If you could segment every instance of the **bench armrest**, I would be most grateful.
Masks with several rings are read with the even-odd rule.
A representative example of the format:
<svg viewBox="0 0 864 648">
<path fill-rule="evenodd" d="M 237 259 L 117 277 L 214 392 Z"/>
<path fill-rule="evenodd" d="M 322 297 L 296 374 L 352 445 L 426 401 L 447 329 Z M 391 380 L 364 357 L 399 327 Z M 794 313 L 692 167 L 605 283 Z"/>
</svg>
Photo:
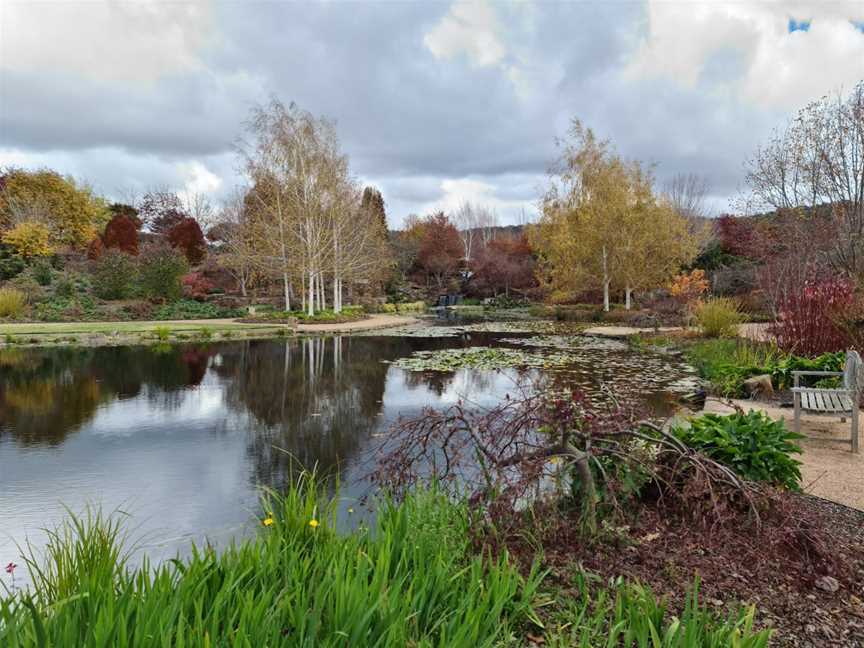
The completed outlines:
<svg viewBox="0 0 864 648">
<path fill-rule="evenodd" d="M 839 394 L 843 394 L 847 395 L 851 397 L 855 394 L 855 390 L 841 389 L 843 388 L 833 389 L 827 390 L 822 388 L 804 387 L 793 387 L 790 391 L 794 393 L 815 392 L 817 393 L 829 391 L 830 393 Z"/>
</svg>

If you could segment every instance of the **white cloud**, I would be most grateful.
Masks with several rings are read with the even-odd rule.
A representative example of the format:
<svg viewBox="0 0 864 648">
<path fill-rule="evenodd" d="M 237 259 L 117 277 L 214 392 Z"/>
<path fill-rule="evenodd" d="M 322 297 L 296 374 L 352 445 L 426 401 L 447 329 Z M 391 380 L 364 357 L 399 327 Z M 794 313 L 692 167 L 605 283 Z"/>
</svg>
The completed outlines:
<svg viewBox="0 0 864 648">
<path fill-rule="evenodd" d="M 140 0 L 128 2 L 66 0 L 57 2 L 8 2 L 4 0 L 0 17 L 0 66 L 21 73 L 48 72 L 58 74 L 73 73 L 82 77 L 102 81 L 125 82 L 153 82 L 166 75 L 200 70 L 199 50 L 207 44 L 211 27 L 209 2 L 160 2 L 156 0 Z"/>
<path fill-rule="evenodd" d="M 628 80 L 664 77 L 693 89 L 703 83 L 717 95 L 734 93 L 756 105 L 783 110 L 795 109 L 807 101 L 844 86 L 848 88 L 864 75 L 864 35 L 851 24 L 851 20 L 860 20 L 864 14 L 864 3 L 738 2 L 667 2 L 660 0 L 649 0 L 647 12 L 647 32 L 623 72 Z M 809 31 L 788 32 L 789 20 L 810 21 Z"/>
<path fill-rule="evenodd" d="M 430 202 L 420 210 L 420 214 L 429 214 L 440 210 L 449 213 L 455 212 L 463 202 L 467 201 L 477 205 L 483 205 L 495 211 L 503 225 L 521 222 L 523 213 L 530 220 L 536 209 L 533 199 L 529 200 L 517 198 L 504 198 L 499 195 L 499 187 L 494 184 L 473 178 L 449 178 L 441 181 L 440 186 L 442 194 L 438 199 Z"/>
<path fill-rule="evenodd" d="M 451 59 L 465 54 L 473 66 L 483 67 L 498 64 L 503 60 L 507 52 L 506 48 L 501 39 L 501 25 L 495 9 L 487 0 L 475 0 L 471 2 L 454 2 L 445 16 L 424 38 L 424 43 L 437 59 Z"/>
<path fill-rule="evenodd" d="M 208 194 L 217 192 L 222 185 L 222 179 L 217 175 L 208 169 L 204 164 L 199 161 L 194 161 L 190 162 L 181 162 L 177 164 L 181 176 L 185 178 L 185 182 L 183 192 L 188 196 L 192 196 L 196 194 Z"/>
</svg>

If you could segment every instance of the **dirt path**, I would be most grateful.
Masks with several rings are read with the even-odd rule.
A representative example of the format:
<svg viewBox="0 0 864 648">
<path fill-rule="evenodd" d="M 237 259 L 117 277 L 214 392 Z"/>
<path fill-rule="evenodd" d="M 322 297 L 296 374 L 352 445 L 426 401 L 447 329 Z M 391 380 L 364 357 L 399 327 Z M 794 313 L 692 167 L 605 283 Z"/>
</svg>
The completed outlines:
<svg viewBox="0 0 864 648">
<path fill-rule="evenodd" d="M 851 445 L 848 441 L 850 433 L 850 419 L 841 422 L 839 417 L 814 415 L 804 412 L 802 416 L 802 433 L 809 437 L 801 441 L 803 453 L 799 458 L 801 462 L 802 486 L 807 493 L 864 511 L 864 452 L 857 454 L 851 453 Z M 782 408 L 773 404 L 744 400 L 734 400 L 736 404 L 745 410 L 754 409 L 763 411 L 774 420 L 784 419 L 788 428 L 792 428 L 794 414 L 792 408 Z M 727 414 L 734 410 L 717 399 L 707 399 L 704 411 Z"/>
<path fill-rule="evenodd" d="M 377 314 L 379 315 L 373 315 L 366 319 L 350 322 L 329 324 L 299 324 L 296 328 L 298 332 L 306 333 L 323 332 L 342 332 L 361 331 L 387 328 L 412 324 L 418 321 L 416 318 L 396 315 Z"/>
</svg>

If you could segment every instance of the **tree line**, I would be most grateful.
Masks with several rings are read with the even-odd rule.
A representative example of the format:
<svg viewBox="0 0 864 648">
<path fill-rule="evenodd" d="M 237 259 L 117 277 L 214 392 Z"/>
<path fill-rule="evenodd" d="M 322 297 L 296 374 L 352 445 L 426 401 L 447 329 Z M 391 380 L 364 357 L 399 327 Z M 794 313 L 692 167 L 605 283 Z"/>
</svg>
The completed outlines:
<svg viewBox="0 0 864 648">
<path fill-rule="evenodd" d="M 576 118 L 563 139 L 538 200 L 538 222 L 504 228 L 490 207 L 465 201 L 453 211 L 407 216 L 401 229 L 389 229 L 384 198 L 378 188 L 362 186 L 353 174 L 333 122 L 275 98 L 252 109 L 236 148 L 246 182 L 216 207 L 203 196 L 188 196 L 164 189 L 150 191 L 137 199 L 111 203 L 82 183 L 50 170 L 5 169 L 0 175 L 0 278 L 8 279 L 40 260 L 75 251 L 92 259 L 147 256 L 167 259 L 166 250 L 184 259 L 175 271 L 199 270 L 182 280 L 197 296 L 205 293 L 216 274 L 228 275 L 243 298 L 253 289 L 278 290 L 281 307 L 313 315 L 324 308 L 340 312 L 346 302 L 388 293 L 393 297 L 407 286 L 425 293 L 460 292 L 484 297 L 500 295 L 565 302 L 596 294 L 607 311 L 618 294 L 628 310 L 636 296 L 666 286 L 681 269 L 718 266 L 733 256 L 720 245 L 748 247 L 747 241 L 730 242 L 737 223 L 707 219 L 707 180 L 695 173 L 679 174 L 661 188 L 650 165 L 623 157 L 614 146 Z M 771 249 L 794 248 L 808 267 L 817 264 L 853 278 L 864 273 L 864 82 L 847 95 L 824 98 L 805 107 L 748 160 L 741 210 L 766 209 L 796 215 Z"/>
</svg>

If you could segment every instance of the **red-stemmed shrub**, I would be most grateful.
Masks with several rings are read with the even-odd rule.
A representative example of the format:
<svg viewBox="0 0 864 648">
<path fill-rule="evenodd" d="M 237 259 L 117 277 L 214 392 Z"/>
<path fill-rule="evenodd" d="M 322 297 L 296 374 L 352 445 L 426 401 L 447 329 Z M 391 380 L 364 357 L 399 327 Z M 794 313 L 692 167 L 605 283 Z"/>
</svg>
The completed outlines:
<svg viewBox="0 0 864 648">
<path fill-rule="evenodd" d="M 206 254 L 206 242 L 202 231 L 198 223 L 192 218 L 183 218 L 172 227 L 168 232 L 168 240 L 171 246 L 183 252 L 190 264 L 196 265 L 202 261 Z"/>
<path fill-rule="evenodd" d="M 854 301 L 854 283 L 843 277 L 827 277 L 811 276 L 796 286 L 790 286 L 781 293 L 775 304 L 777 319 L 771 326 L 771 330 L 780 348 L 798 355 L 812 357 L 823 353 L 844 350 L 849 346 L 849 338 L 846 332 L 837 325 L 837 316 L 851 307 Z"/>
<path fill-rule="evenodd" d="M 139 251 L 138 242 L 138 228 L 135 221 L 126 215 L 116 214 L 109 222 L 102 237 L 102 243 L 105 249 L 117 249 L 130 255 L 137 256 Z"/>
</svg>

